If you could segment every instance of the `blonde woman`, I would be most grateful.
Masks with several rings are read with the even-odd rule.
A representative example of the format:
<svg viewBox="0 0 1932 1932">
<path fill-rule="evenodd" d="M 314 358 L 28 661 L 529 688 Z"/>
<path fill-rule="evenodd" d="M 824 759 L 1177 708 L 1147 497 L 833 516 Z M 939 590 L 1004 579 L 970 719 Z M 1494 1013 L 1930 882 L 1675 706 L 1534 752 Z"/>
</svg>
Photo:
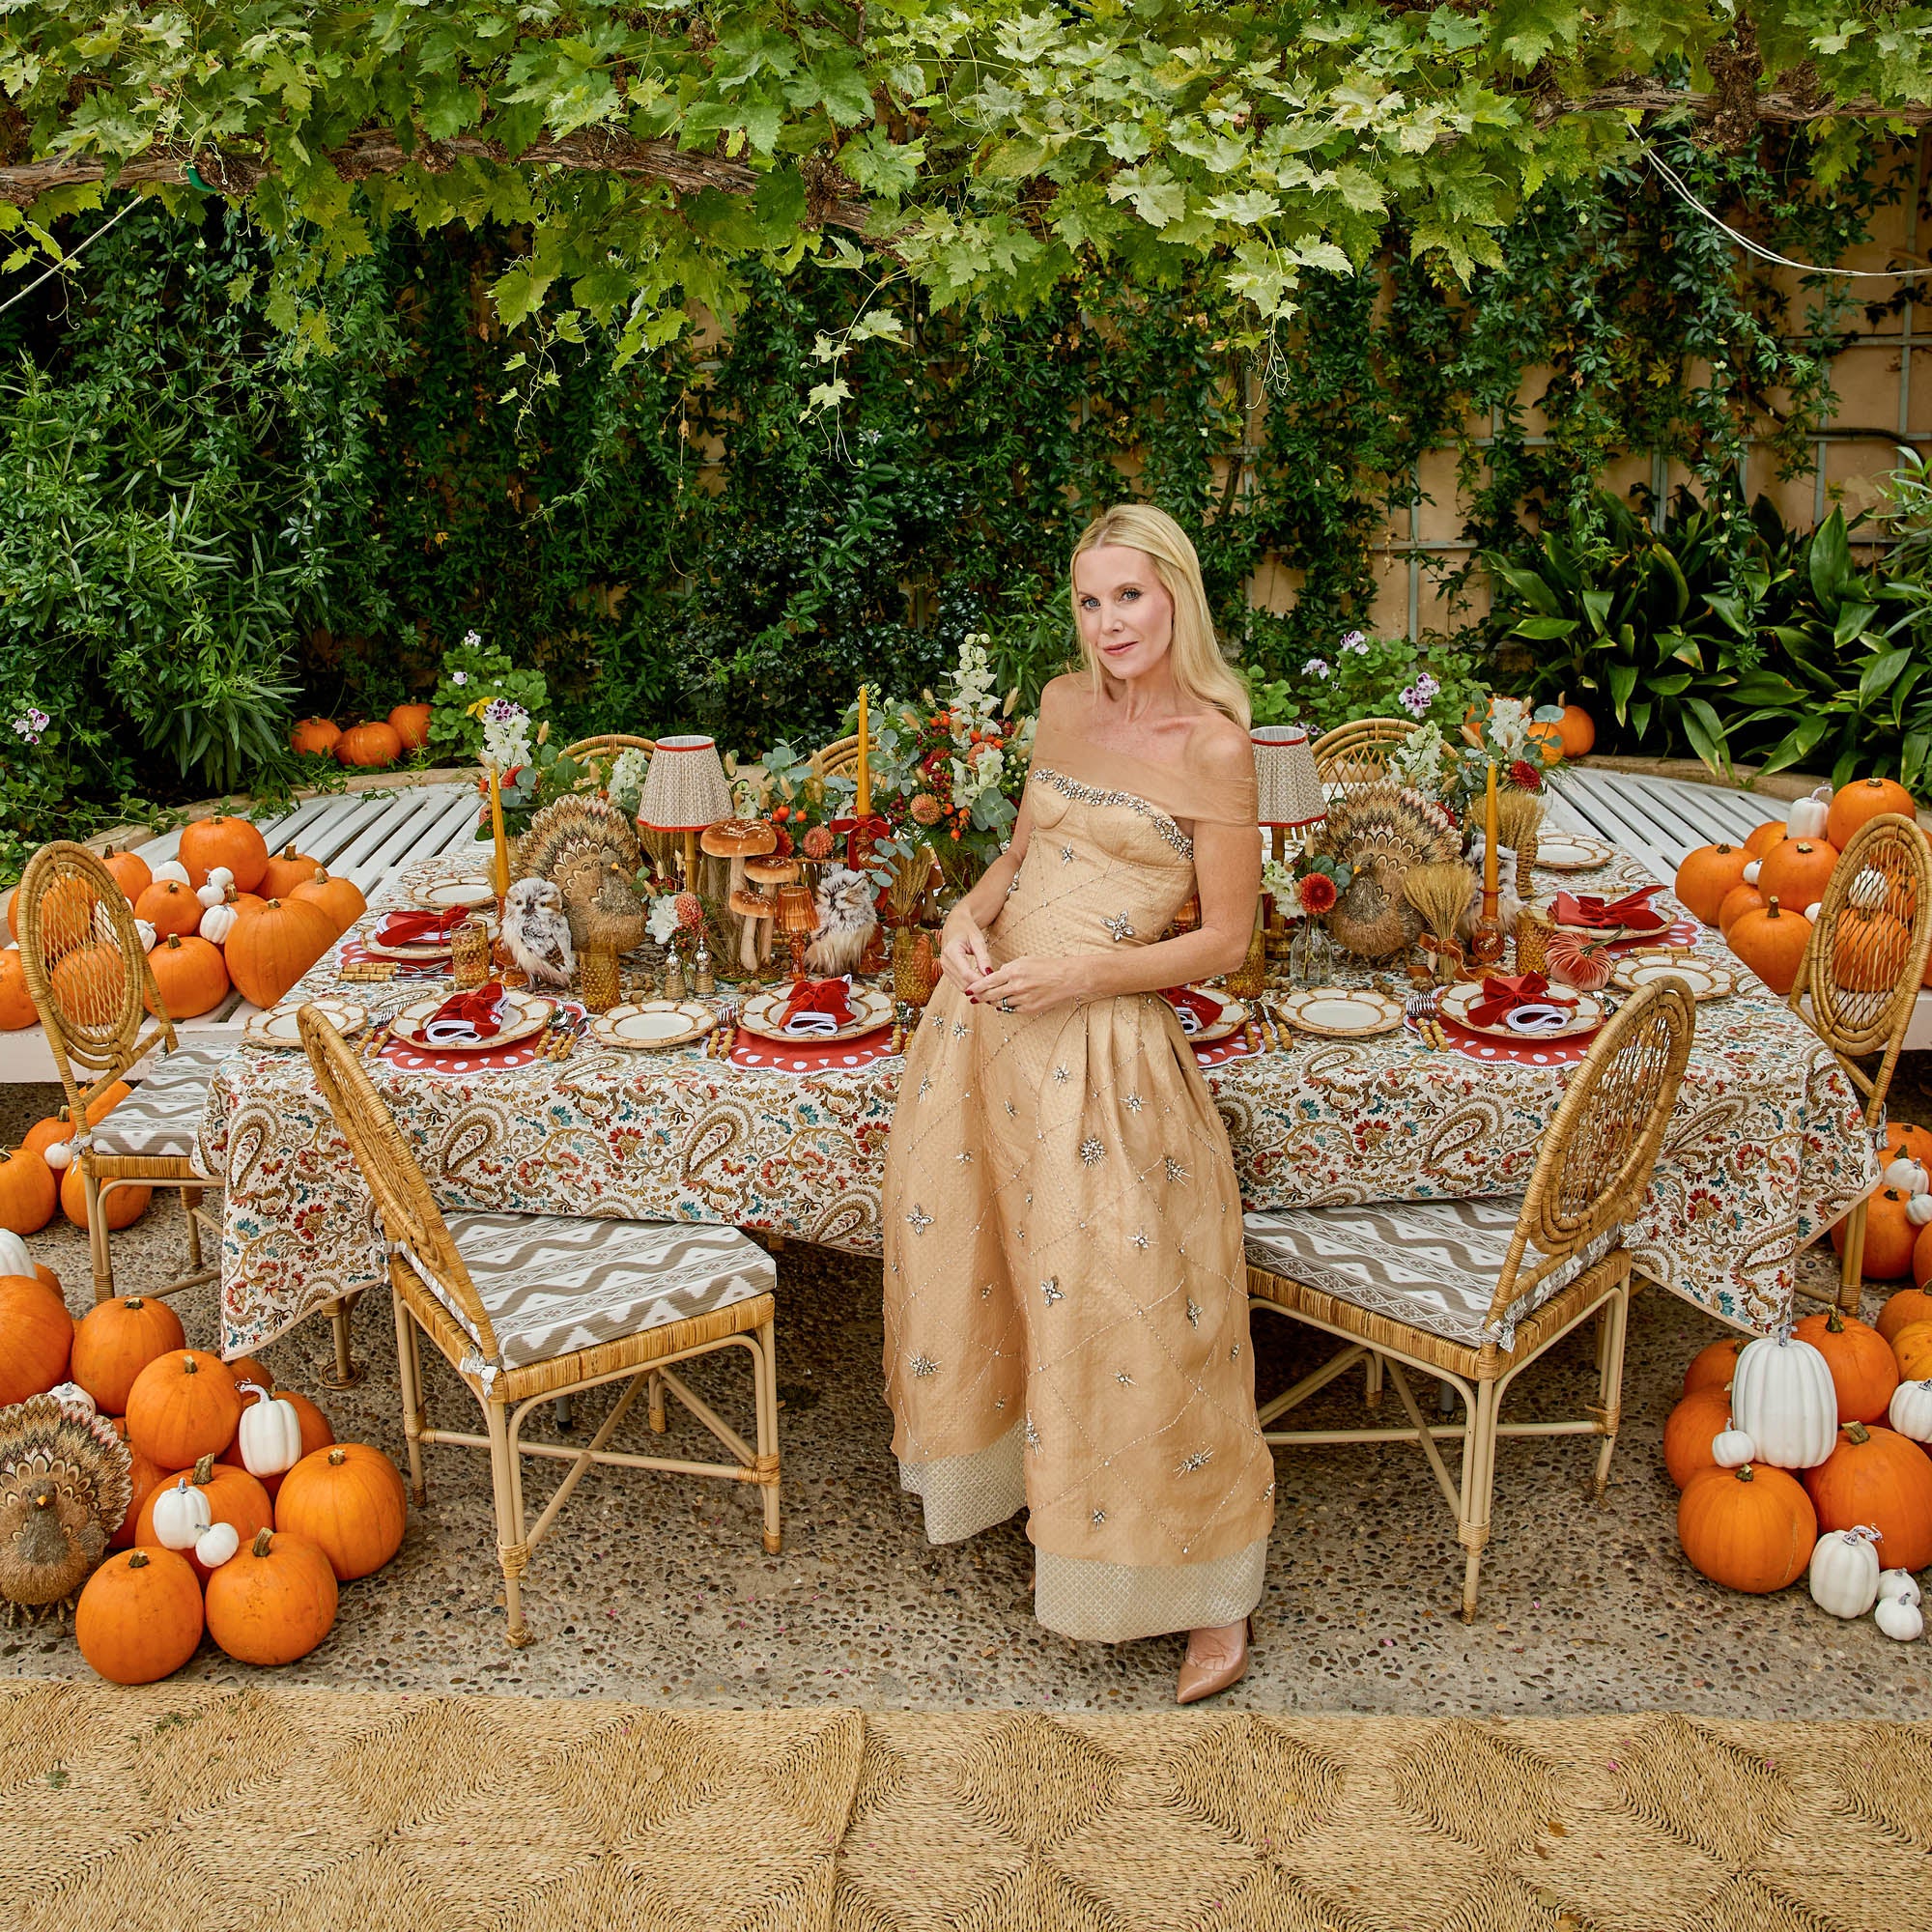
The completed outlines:
<svg viewBox="0 0 1932 1932">
<path fill-rule="evenodd" d="M 1245 691 L 1219 656 L 1193 545 L 1164 512 L 1135 504 L 1107 511 L 1078 540 L 1069 572 L 1073 615 L 1086 666 L 1043 692 L 1032 767 L 1009 847 L 947 921 L 943 980 L 907 1057 L 886 1171 L 885 1367 L 903 1487 L 922 1496 L 929 1540 L 951 1543 L 1028 1509 L 1037 1618 L 1069 1637 L 1112 1642 L 1187 1631 L 1179 1701 L 1210 1695 L 1242 1676 L 1273 1510 L 1273 1465 L 1256 1420 L 1238 1196 L 1229 1142 L 1166 989 L 1233 970 L 1246 954 L 1262 863 Z M 1199 897 L 1200 924 L 1181 936 L 1162 937 L 1187 899 Z"/>
</svg>

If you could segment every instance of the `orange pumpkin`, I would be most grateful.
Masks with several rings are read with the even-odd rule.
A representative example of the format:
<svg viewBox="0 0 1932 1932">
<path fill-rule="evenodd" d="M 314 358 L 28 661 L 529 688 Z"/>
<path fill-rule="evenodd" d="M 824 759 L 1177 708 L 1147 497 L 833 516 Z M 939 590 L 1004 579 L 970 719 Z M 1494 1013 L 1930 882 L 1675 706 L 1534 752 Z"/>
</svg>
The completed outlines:
<svg viewBox="0 0 1932 1932">
<path fill-rule="evenodd" d="M 1916 1571 L 1932 1563 L 1932 1462 L 1918 1445 L 1889 1429 L 1854 1422 L 1842 1429 L 1832 1456 L 1802 1478 L 1815 1507 L 1820 1530 L 1828 1533 L 1869 1523 L 1881 1533 L 1876 1548 L 1882 1567 Z"/>
<path fill-rule="evenodd" d="M 177 1020 L 194 1017 L 213 1009 L 228 994 L 230 982 L 221 949 L 196 935 L 182 936 L 171 934 L 156 946 L 148 956 L 161 1006 L 169 1018 Z M 144 1003 L 158 1018 L 160 1009 L 144 993 Z"/>
<path fill-rule="evenodd" d="M 59 1201 L 58 1183 L 43 1158 L 39 1154 L 15 1153 L 0 1161 L 0 1227 L 21 1236 L 37 1233 L 51 1219 Z"/>
<path fill-rule="evenodd" d="M 339 937 L 367 911 L 366 899 L 353 880 L 341 875 L 330 875 L 325 867 L 315 867 L 308 880 L 296 888 L 288 896 L 317 905 L 329 917 Z"/>
<path fill-rule="evenodd" d="M 121 1525 L 109 1542 L 109 1548 L 125 1548 L 132 1547 L 141 1510 L 151 1493 L 164 1479 L 166 1472 L 129 1443 L 132 1492 L 127 1513 Z M 128 1439 L 125 1417 L 111 1417 L 114 1428 L 123 1440 Z"/>
<path fill-rule="evenodd" d="M 427 742 L 433 708 L 427 703 L 400 703 L 389 712 L 387 722 L 397 734 L 403 751 L 412 753 L 422 748 Z"/>
<path fill-rule="evenodd" d="M 1720 1339 L 1708 1345 L 1697 1353 L 1687 1367 L 1681 1394 L 1688 1396 L 1700 1389 L 1709 1388 L 1727 1389 L 1734 1376 L 1737 1357 L 1746 1343 L 1745 1338 L 1732 1336 Z"/>
<path fill-rule="evenodd" d="M 1883 1165 L 1901 1157 L 1919 1162 L 1932 1175 L 1932 1132 L 1912 1124 L 1894 1122 L 1888 1122 Z"/>
<path fill-rule="evenodd" d="M 67 1379 L 74 1324 L 60 1297 L 35 1278 L 19 1275 L 0 1275 L 0 1407 L 47 1391 Z"/>
<path fill-rule="evenodd" d="M 243 1382 L 252 1381 L 265 1388 L 273 1389 L 272 1374 L 255 1357 L 242 1357 L 227 1360 L 226 1365 L 239 1390 Z"/>
<path fill-rule="evenodd" d="M 100 1301 L 81 1318 L 74 1330 L 69 1378 L 87 1392 L 102 1414 L 125 1415 L 132 1387 L 141 1371 L 160 1355 L 185 1347 L 185 1333 L 180 1319 L 163 1299 L 136 1295 Z"/>
<path fill-rule="evenodd" d="M 1530 722 L 1524 728 L 1524 735 L 1529 741 L 1538 745 L 1543 763 L 1552 765 L 1561 761 L 1564 755 L 1563 736 L 1559 724 L 1554 721 Z"/>
<path fill-rule="evenodd" d="M 1833 949 L 1833 973 L 1837 984 L 1854 991 L 1878 991 L 1897 986 L 1912 940 L 1909 927 L 1887 912 L 1848 907 L 1838 922 Z"/>
<path fill-rule="evenodd" d="M 231 871 L 233 885 L 240 892 L 253 892 L 262 879 L 269 862 L 269 850 L 261 831 L 244 816 L 219 814 L 185 825 L 180 837 L 179 860 L 188 872 L 191 886 L 197 890 L 207 883 L 209 871 L 220 866 Z"/>
<path fill-rule="evenodd" d="M 47 887 L 42 897 L 41 928 L 43 952 L 50 955 L 78 944 L 90 928 L 98 901 L 95 893 L 83 878 L 63 874 Z M 18 888 L 7 895 L 7 918 L 10 934 L 16 941 L 20 939 Z"/>
<path fill-rule="evenodd" d="M 37 1024 L 40 1017 L 26 983 L 20 953 L 16 950 L 0 951 L 0 1031 L 18 1031 Z"/>
<path fill-rule="evenodd" d="M 228 1522 L 236 1528 L 241 1543 L 245 1546 L 260 1532 L 272 1526 L 273 1511 L 270 1498 L 259 1480 L 241 1466 L 219 1462 L 211 1454 L 199 1459 L 191 1468 L 169 1471 L 151 1492 L 138 1517 L 135 1537 L 136 1545 L 153 1545 L 157 1541 L 154 1524 L 155 1507 L 159 1498 L 183 1480 L 202 1492 L 210 1510 L 212 1522 Z M 198 1577 L 206 1582 L 212 1571 L 190 1552 L 186 1553 Z"/>
<path fill-rule="evenodd" d="M 207 1630 L 223 1651 L 240 1661 L 263 1666 L 281 1665 L 305 1656 L 327 1637 L 335 1621 L 338 1602 L 337 1580 L 324 1552 L 299 1535 L 263 1530 L 210 1577 L 206 1594 Z"/>
<path fill-rule="evenodd" d="M 1557 723 L 1564 756 L 1573 759 L 1588 755 L 1596 743 L 1596 728 L 1591 715 L 1580 706 L 1569 701 L 1565 693 L 1558 697 L 1561 715 Z"/>
<path fill-rule="evenodd" d="M 264 1009 L 275 1006 L 329 947 L 337 935 L 331 919 L 321 907 L 302 899 L 270 900 L 242 918 L 228 937 L 225 950 L 227 967 L 234 984 L 253 1004 Z"/>
<path fill-rule="evenodd" d="M 1674 879 L 1674 895 L 1694 917 L 1706 925 L 1718 925 L 1720 907 L 1727 894 L 1743 884 L 1744 867 L 1751 861 L 1744 848 L 1724 841 L 1695 848 L 1681 862 Z"/>
<path fill-rule="evenodd" d="M 73 1021 L 88 1028 L 111 1025 L 121 1011 L 127 974 L 126 962 L 118 949 L 100 941 L 90 941 L 66 953 L 53 967 L 48 980 L 57 1006 Z"/>
<path fill-rule="evenodd" d="M 227 1368 L 215 1355 L 193 1349 L 169 1352 L 147 1365 L 136 1378 L 129 1394 L 127 1415 L 129 1439 L 161 1467 L 178 1470 L 189 1467 L 205 1456 L 217 1455 L 234 1437 L 242 1404 Z"/>
<path fill-rule="evenodd" d="M 1744 838 L 1744 847 L 1753 858 L 1761 859 L 1775 846 L 1783 841 L 1788 835 L 1785 821 L 1772 819 L 1763 822 Z"/>
<path fill-rule="evenodd" d="M 171 935 L 187 935 L 195 932 L 204 910 L 193 890 L 174 878 L 154 882 L 141 895 L 134 905 L 135 917 L 152 924 L 158 939 Z"/>
<path fill-rule="evenodd" d="M 1909 1219 L 1907 1211 L 1909 1197 L 1897 1188 L 1881 1186 L 1867 1199 L 1862 1272 L 1866 1279 L 1876 1281 L 1901 1280 L 1911 1273 L 1918 1229 Z M 1849 1216 L 1831 1229 L 1831 1240 L 1835 1253 L 1844 1254 Z"/>
<path fill-rule="evenodd" d="M 203 1595 L 191 1566 L 179 1552 L 157 1548 L 137 1548 L 105 1561 L 88 1579 L 76 1606 L 74 1631 L 77 1647 L 92 1668 L 109 1682 L 126 1685 L 149 1684 L 170 1675 L 193 1655 L 203 1632 Z"/>
<path fill-rule="evenodd" d="M 331 1427 L 317 1405 L 307 1396 L 283 1387 L 273 1387 L 275 1398 L 288 1402 L 295 1408 L 298 1423 L 301 1458 L 305 1459 L 320 1450 L 334 1444 L 336 1439 Z M 288 1472 L 284 1471 L 265 1476 L 260 1480 L 271 1497 L 278 1498 L 281 1486 Z M 273 1386 L 264 1379 L 262 1386 Z"/>
<path fill-rule="evenodd" d="M 384 1453 L 361 1443 L 337 1443 L 305 1456 L 286 1474 L 276 1498 L 276 1525 L 314 1542 L 327 1555 L 339 1581 L 369 1575 L 391 1559 L 402 1543 L 406 1520 L 404 1485 L 399 1472 Z"/>
<path fill-rule="evenodd" d="M 260 897 L 288 897 L 295 888 L 312 879 L 319 862 L 301 852 L 291 842 L 270 858 L 262 878 L 258 883 Z"/>
<path fill-rule="evenodd" d="M 120 1182 L 106 1193 L 100 1204 L 108 1231 L 117 1232 L 128 1226 L 145 1212 L 152 1200 L 153 1186 L 140 1183 Z M 76 1161 L 65 1170 L 59 1182 L 59 1200 L 62 1210 L 71 1225 L 84 1229 L 88 1225 L 84 1178 L 80 1163 Z"/>
<path fill-rule="evenodd" d="M 1888 1296 L 1875 1325 L 1877 1333 L 1890 1346 L 1902 1328 L 1916 1321 L 1932 1321 L 1932 1293 L 1926 1293 L 1921 1286 L 1900 1290 Z M 1918 1263 L 1918 1255 L 1915 1251 L 1915 1268 Z"/>
<path fill-rule="evenodd" d="M 301 755 L 330 754 L 342 734 L 340 728 L 330 721 L 318 718 L 310 718 L 298 722 L 291 730 L 289 742 L 293 751 Z"/>
<path fill-rule="evenodd" d="M 1875 1422 L 1886 1414 L 1900 1377 L 1889 1341 L 1870 1325 L 1833 1307 L 1804 1318 L 1795 1325 L 1795 1336 L 1814 1346 L 1827 1359 L 1837 1399 L 1837 1418 L 1840 1424 Z M 1849 1528 L 1849 1524 L 1826 1523 L 1826 1528 Z"/>
<path fill-rule="evenodd" d="M 1826 838 L 1841 851 L 1860 828 L 1872 818 L 1890 811 L 1916 821 L 1916 805 L 1910 793 L 1892 780 L 1869 778 L 1849 782 L 1833 794 L 1828 812 Z"/>
<path fill-rule="evenodd" d="M 1712 1451 L 1713 1438 L 1730 1426 L 1730 1398 L 1726 1388 L 1705 1386 L 1684 1396 L 1672 1410 L 1663 1430 L 1662 1447 L 1666 1468 L 1674 1484 L 1682 1491 L 1696 1472 L 1716 1466 Z"/>
<path fill-rule="evenodd" d="M 64 1105 L 55 1116 L 45 1117 L 32 1127 L 23 1139 L 21 1151 L 38 1154 L 44 1159 L 47 1149 L 57 1143 L 71 1140 L 72 1131 L 69 1111 Z M 132 1092 L 128 1083 L 117 1080 L 102 1090 L 87 1106 L 87 1116 L 90 1125 L 96 1124 Z"/>
<path fill-rule="evenodd" d="M 120 888 L 124 896 L 131 906 L 154 881 L 148 864 L 135 853 L 108 846 L 101 856 L 101 862 Z"/>
<path fill-rule="evenodd" d="M 403 748 L 401 737 L 393 726 L 385 723 L 365 723 L 354 726 L 344 732 L 334 747 L 334 756 L 345 766 L 363 768 L 382 768 L 392 764 L 401 756 Z"/>
<path fill-rule="evenodd" d="M 1678 1508 L 1678 1533 L 1686 1557 L 1700 1574 L 1730 1588 L 1757 1595 L 1781 1590 L 1804 1573 L 1817 1539 L 1817 1519 L 1811 1500 L 1800 1483 L 1779 1468 L 1748 1463 L 1736 1468 L 1700 1470 L 1686 1486 Z"/>
<path fill-rule="evenodd" d="M 1732 952 L 1776 995 L 1788 994 L 1796 979 L 1811 930 L 1810 923 L 1801 914 L 1786 911 L 1773 895 L 1762 912 L 1747 912 L 1735 922 L 1727 938 Z"/>
<path fill-rule="evenodd" d="M 1741 883 L 1728 892 L 1719 907 L 1718 927 L 1726 940 L 1735 923 L 1747 912 L 1762 909 L 1766 903 L 1765 897 L 1754 886 Z"/>
<path fill-rule="evenodd" d="M 1899 1368 L 1901 1380 L 1920 1380 L 1932 1378 L 1932 1321 L 1907 1322 L 1892 1338 L 1892 1350 Z"/>
<path fill-rule="evenodd" d="M 1768 899 L 1776 898 L 1788 907 L 1804 908 L 1822 899 L 1838 856 L 1837 848 L 1823 840 L 1787 838 L 1774 847 L 1760 862 L 1756 887 Z"/>
</svg>

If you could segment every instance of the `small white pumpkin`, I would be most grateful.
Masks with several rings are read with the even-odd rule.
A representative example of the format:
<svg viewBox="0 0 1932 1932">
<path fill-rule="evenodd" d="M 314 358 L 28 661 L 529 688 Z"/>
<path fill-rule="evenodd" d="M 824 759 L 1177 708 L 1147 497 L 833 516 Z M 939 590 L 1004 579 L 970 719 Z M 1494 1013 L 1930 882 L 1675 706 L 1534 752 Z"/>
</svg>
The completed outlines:
<svg viewBox="0 0 1932 1932">
<path fill-rule="evenodd" d="M 199 922 L 197 929 L 201 937 L 217 946 L 224 945 L 238 922 L 239 915 L 235 907 L 224 899 L 210 903 Z"/>
<path fill-rule="evenodd" d="M 1822 916 L 1823 906 L 1821 901 L 1812 901 L 1804 910 L 1804 917 L 1808 923 L 1815 925 Z"/>
<path fill-rule="evenodd" d="M 1916 1381 L 1902 1381 L 1892 1394 L 1888 1412 L 1889 1426 L 1900 1435 L 1920 1443 L 1932 1442 L 1932 1378 Z"/>
<path fill-rule="evenodd" d="M 1914 1196 L 1923 1193 L 1932 1185 L 1932 1179 L 1922 1164 L 1901 1154 L 1889 1163 L 1882 1171 L 1882 1184 Z"/>
<path fill-rule="evenodd" d="M 1787 838 L 1816 839 L 1824 837 L 1828 826 L 1831 795 L 1830 788 L 1821 786 L 1804 798 L 1792 802 L 1787 813 L 1786 834 Z"/>
<path fill-rule="evenodd" d="M 43 1158 L 47 1166 L 56 1172 L 63 1172 L 71 1165 L 74 1151 L 71 1142 L 60 1141 L 48 1145 L 43 1151 Z"/>
<path fill-rule="evenodd" d="M 1787 1469 L 1807 1469 L 1825 1462 L 1836 1444 L 1837 1404 L 1828 1361 L 1817 1349 L 1787 1332 L 1752 1341 L 1739 1352 L 1731 1387 L 1733 1426 L 1749 1435 L 1756 1449 L 1755 1461 Z"/>
<path fill-rule="evenodd" d="M 239 1532 L 232 1523 L 222 1521 L 213 1523 L 197 1538 L 193 1547 L 195 1556 L 203 1566 L 211 1570 L 217 1568 L 236 1554 L 240 1544 Z"/>
<path fill-rule="evenodd" d="M 212 1524 L 212 1510 L 205 1491 L 193 1485 L 186 1476 L 182 1476 L 172 1489 L 164 1490 L 156 1496 L 153 1520 L 156 1536 L 163 1547 L 178 1550 L 191 1548 Z"/>
<path fill-rule="evenodd" d="M 1713 1439 L 1712 1450 L 1714 1460 L 1719 1467 L 1735 1468 L 1757 1460 L 1755 1446 L 1749 1434 L 1733 1427 L 1719 1433 Z"/>
<path fill-rule="evenodd" d="M 0 1229 L 0 1274 L 23 1276 L 30 1279 L 34 1278 L 34 1265 L 30 1254 L 22 1237 L 12 1230 Z"/>
<path fill-rule="evenodd" d="M 67 1409 L 84 1415 L 91 1415 L 98 1412 L 94 1399 L 79 1385 L 71 1381 L 66 1381 L 54 1386 L 48 1393 Z"/>
<path fill-rule="evenodd" d="M 151 867 L 151 877 L 155 882 L 173 881 L 185 886 L 191 883 L 185 867 L 179 860 L 167 860 Z"/>
<path fill-rule="evenodd" d="M 1895 1641 L 1912 1641 L 1919 1638 L 1923 1630 L 1923 1616 L 1918 1605 L 1899 1598 L 1882 1599 L 1876 1605 L 1874 1619 L 1882 1633 Z"/>
<path fill-rule="evenodd" d="M 1813 1601 L 1829 1613 L 1846 1620 L 1863 1615 L 1873 1607 L 1878 1596 L 1879 1564 L 1874 1546 L 1879 1532 L 1862 1524 L 1841 1532 L 1832 1532 L 1819 1538 L 1811 1558 L 1807 1580 Z"/>
<path fill-rule="evenodd" d="M 230 868 L 218 866 L 211 868 L 208 874 L 208 883 L 223 893 L 235 885 L 235 876 Z"/>
<path fill-rule="evenodd" d="M 1745 866 L 1742 875 L 1744 883 L 1755 887 L 1758 883 L 1760 871 L 1760 861 L 1753 859 Z"/>
<path fill-rule="evenodd" d="M 239 1384 L 240 1393 L 255 1395 L 257 1402 L 242 1412 L 237 1432 L 243 1466 L 255 1477 L 279 1474 L 293 1467 L 301 1456 L 299 1417 L 293 1405 L 250 1380 Z"/>
<path fill-rule="evenodd" d="M 1847 902 L 1857 908 L 1868 911 L 1884 907 L 1889 895 L 1889 885 L 1884 873 L 1874 867 L 1866 867 L 1861 868 L 1852 881 L 1847 891 Z"/>
<path fill-rule="evenodd" d="M 1921 1589 L 1911 1572 L 1903 1569 L 1889 1569 L 1881 1572 L 1879 1582 L 1879 1601 L 1896 1600 L 1906 1602 L 1916 1606 L 1921 1604 Z"/>
<path fill-rule="evenodd" d="M 227 888 L 216 883 L 212 873 L 209 881 L 195 893 L 197 899 L 204 908 L 211 909 L 222 905 L 226 897 Z"/>
<path fill-rule="evenodd" d="M 1905 1212 L 1910 1223 L 1918 1228 L 1932 1223 L 1932 1189 L 1927 1192 L 1911 1196 L 1906 1203 Z"/>
<path fill-rule="evenodd" d="M 152 951 L 156 943 L 157 935 L 156 926 L 152 922 L 136 918 L 133 922 L 137 942 L 144 952 Z"/>
</svg>

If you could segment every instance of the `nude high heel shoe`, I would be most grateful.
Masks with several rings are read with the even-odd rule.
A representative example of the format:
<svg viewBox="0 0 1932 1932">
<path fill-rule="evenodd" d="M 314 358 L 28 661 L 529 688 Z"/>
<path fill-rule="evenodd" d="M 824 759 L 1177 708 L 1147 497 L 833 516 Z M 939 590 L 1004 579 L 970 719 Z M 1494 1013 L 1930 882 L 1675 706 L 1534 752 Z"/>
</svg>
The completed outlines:
<svg viewBox="0 0 1932 1932">
<path fill-rule="evenodd" d="M 1178 1681 L 1176 1702 L 1180 1705 L 1187 1705 L 1207 1698 L 1230 1688 L 1245 1675 L 1249 1660 L 1249 1643 L 1253 1634 L 1253 1621 L 1250 1615 L 1237 1626 L 1224 1627 L 1239 1631 L 1240 1640 L 1237 1650 L 1231 1656 L 1218 1656 L 1210 1662 L 1196 1662 L 1192 1653 L 1191 1633 L 1189 1653 L 1181 1665 Z"/>
</svg>

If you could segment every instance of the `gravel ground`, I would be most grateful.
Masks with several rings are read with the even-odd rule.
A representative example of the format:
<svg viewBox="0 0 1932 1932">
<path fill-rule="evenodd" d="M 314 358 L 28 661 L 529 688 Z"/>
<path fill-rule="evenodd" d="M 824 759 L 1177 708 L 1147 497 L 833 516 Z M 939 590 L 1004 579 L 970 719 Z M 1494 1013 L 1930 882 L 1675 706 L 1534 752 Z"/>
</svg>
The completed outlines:
<svg viewBox="0 0 1932 1932">
<path fill-rule="evenodd" d="M 1030 1615 L 1030 1552 L 1020 1520 L 944 1549 L 925 1546 L 916 1501 L 898 1491 L 881 1391 L 879 1264 L 793 1244 L 779 1253 L 785 1552 L 766 1556 L 751 1492 L 617 1469 L 587 1476 L 526 1575 L 526 1610 L 539 1641 L 521 1653 L 505 1646 L 486 1457 L 455 1447 L 429 1451 L 429 1498 L 388 1568 L 344 1589 L 335 1632 L 280 1681 L 400 1690 L 521 1690 L 736 1706 L 844 1701 L 927 1710 L 996 1704 L 1114 1711 L 1168 1704 L 1182 1640 L 1080 1645 L 1043 1631 Z M 1633 1304 L 1623 1428 L 1605 1507 L 1586 1500 L 1594 1440 L 1536 1438 L 1503 1443 L 1478 1622 L 1457 1619 L 1462 1551 L 1419 1453 L 1404 1445 L 1279 1452 L 1279 1514 L 1250 1674 L 1222 1703 L 1276 1711 L 1550 1715 L 1662 1707 L 1716 1716 L 1892 1716 L 1932 1679 L 1931 1653 L 1817 1612 L 1802 1585 L 1768 1600 L 1731 1594 L 1700 1579 L 1679 1555 L 1660 1435 L 1686 1360 L 1720 1327 L 1677 1298 L 1650 1290 Z M 339 1434 L 404 1457 L 390 1310 L 371 1297 L 354 1318 L 361 1384 L 340 1394 L 320 1385 L 330 1357 L 327 1324 L 314 1321 L 262 1351 L 279 1381 L 317 1395 Z M 123 1290 L 166 1280 L 181 1257 L 180 1208 L 160 1197 L 142 1221 L 114 1239 Z M 1515 1414 L 1575 1412 L 1593 1385 L 1588 1338 L 1577 1336 L 1523 1380 Z M 68 1627 L 0 1630 L 0 1672 L 21 1677 L 85 1673 Z M 1312 1366 L 1321 1350 L 1285 1321 L 1257 1317 L 1256 1350 L 1263 1399 Z M 60 1272 L 76 1315 L 92 1303 L 84 1236 L 58 1220 L 29 1246 Z M 1894 1117 L 1932 1121 L 1932 1056 L 1910 1056 L 1894 1093 Z M 0 1088 L 0 1145 L 55 1104 L 55 1089 Z M 692 1379 L 749 1428 L 749 1373 L 724 1361 Z M 432 1359 L 431 1405 L 440 1422 L 472 1427 L 477 1413 L 463 1384 Z M 1360 1415 L 1360 1382 L 1351 1376 L 1310 1408 L 1333 1427 Z M 191 1342 L 207 1346 L 214 1332 L 213 1289 L 177 1297 Z M 184 1675 L 239 1684 L 253 1674 L 206 1645 Z M 710 1439 L 687 1417 L 670 1438 L 702 1457 Z M 584 1439 L 609 1397 L 581 1404 L 570 1439 Z"/>
</svg>

